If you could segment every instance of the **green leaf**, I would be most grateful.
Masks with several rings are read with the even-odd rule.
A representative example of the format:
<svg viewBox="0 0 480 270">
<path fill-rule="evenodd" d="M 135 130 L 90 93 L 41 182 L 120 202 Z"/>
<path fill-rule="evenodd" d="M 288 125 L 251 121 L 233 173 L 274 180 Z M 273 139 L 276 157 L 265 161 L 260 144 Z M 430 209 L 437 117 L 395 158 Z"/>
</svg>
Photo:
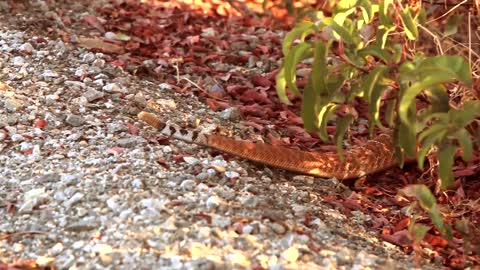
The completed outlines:
<svg viewBox="0 0 480 270">
<path fill-rule="evenodd" d="M 449 36 L 457 33 L 458 28 L 459 24 L 463 21 L 463 14 L 459 14 L 457 15 L 453 15 L 448 18 L 446 23 L 445 26 L 444 37 Z"/>
<path fill-rule="evenodd" d="M 432 193 L 425 185 L 421 184 L 416 184 L 414 185 L 409 185 L 399 191 L 409 197 L 415 197 L 418 201 L 420 205 L 424 210 L 428 212 L 433 223 L 442 235 L 447 237 L 448 240 L 452 238 L 451 228 L 449 226 L 445 226 L 440 212 L 436 203 L 436 199 Z"/>
<path fill-rule="evenodd" d="M 297 38 L 298 36 L 302 36 L 301 41 L 303 42 L 305 38 L 305 37 L 314 32 L 315 32 L 314 27 L 314 23 L 310 22 L 301 22 L 293 29 L 288 33 L 286 35 L 283 41 L 282 50 L 282 51 L 285 56 L 288 54 L 293 43 Z"/>
<path fill-rule="evenodd" d="M 430 87 L 425 90 L 425 94 L 429 97 L 430 103 L 430 113 L 444 112 L 448 112 L 450 108 L 449 103 L 449 98 L 448 94 L 445 89 L 446 88 L 441 85 L 435 85 Z"/>
<path fill-rule="evenodd" d="M 438 155 L 439 166 L 438 171 L 441 183 L 440 184 L 440 189 L 445 190 L 453 185 L 453 166 L 454 156 L 456 152 L 456 147 L 447 143 L 446 145 L 441 145 L 439 150 Z"/>
<path fill-rule="evenodd" d="M 308 131 L 313 131 L 317 130 L 316 114 L 315 109 L 317 103 L 317 99 L 318 97 L 313 90 L 312 86 L 312 82 L 311 77 L 305 89 L 303 94 L 303 98 L 301 106 L 301 116 L 303 120 L 304 124 L 304 128 Z"/>
<path fill-rule="evenodd" d="M 288 105 L 292 105 L 292 104 L 288 98 L 286 92 L 286 84 L 284 68 L 281 68 L 279 72 L 276 76 L 276 86 L 277 94 L 279 97 L 280 101 Z"/>
<path fill-rule="evenodd" d="M 369 23 L 373 20 L 374 16 L 374 13 L 378 11 L 378 7 L 379 8 L 377 4 L 372 4 L 371 1 L 366 0 L 362 0 L 357 3 L 358 7 L 361 9 L 362 13 L 363 20 L 368 24 Z"/>
<path fill-rule="evenodd" d="M 348 29 L 340 25 L 336 22 L 331 19 L 327 18 L 323 21 L 328 25 L 330 25 L 333 31 L 347 44 L 355 44 L 355 42 L 351 34 Z"/>
<path fill-rule="evenodd" d="M 334 137 L 338 155 L 341 161 L 343 161 L 343 149 L 342 145 L 344 137 L 354 119 L 353 115 L 349 114 L 346 115 L 338 118 L 336 122 L 336 129 Z"/>
<path fill-rule="evenodd" d="M 340 11 L 341 9 L 342 11 L 348 9 L 352 9 L 350 8 L 355 7 L 357 0 L 341 0 L 336 4 L 336 8 Z"/>
<path fill-rule="evenodd" d="M 386 86 L 380 83 L 377 83 L 372 91 L 370 98 L 369 105 L 369 110 L 371 123 L 369 129 L 370 135 L 372 135 L 374 130 L 375 124 L 382 128 L 382 125 L 380 119 L 380 109 L 381 101 L 382 94 L 386 87 Z"/>
<path fill-rule="evenodd" d="M 409 197 L 414 197 L 418 200 L 420 205 L 424 210 L 429 211 L 430 211 L 433 206 L 436 205 L 436 201 L 435 197 L 428 188 L 428 187 L 422 184 L 411 184 L 413 185 L 408 185 L 399 191 Z"/>
<path fill-rule="evenodd" d="M 447 132 L 445 125 L 437 123 L 437 124 L 431 126 L 431 127 L 420 134 L 418 139 L 422 144 L 417 157 L 417 161 L 419 168 L 423 171 L 425 158 L 432 146 L 436 143 L 440 143 L 446 138 Z"/>
<path fill-rule="evenodd" d="M 430 229 L 430 226 L 428 226 L 418 223 L 414 223 L 412 222 L 409 227 L 409 234 L 415 244 L 419 244 L 424 238 L 426 234 Z"/>
<path fill-rule="evenodd" d="M 385 114 L 385 119 L 389 126 L 392 127 L 393 127 L 395 122 L 395 118 L 396 114 L 395 115 L 396 103 L 396 99 L 390 99 L 392 100 L 388 100 L 387 103 Z"/>
<path fill-rule="evenodd" d="M 365 94 L 365 98 L 369 100 L 369 102 L 376 102 L 376 100 L 372 100 L 372 93 L 374 89 L 374 88 L 384 76 L 383 77 L 384 74 L 387 70 L 387 66 L 383 65 L 377 65 L 369 74 L 361 78 L 361 86 Z"/>
<path fill-rule="evenodd" d="M 311 77 L 313 82 L 312 88 L 314 93 L 321 96 L 328 94 L 328 90 L 326 86 L 325 78 L 328 76 L 327 65 L 327 59 L 328 49 L 326 44 L 321 40 L 316 42 L 314 51 L 313 68 Z"/>
<path fill-rule="evenodd" d="M 473 153 L 473 145 L 470 136 L 469 132 L 464 128 L 463 128 L 459 130 L 453 136 L 457 138 L 461 148 L 463 149 L 463 156 L 462 156 L 465 161 L 469 161 L 472 157 Z"/>
<path fill-rule="evenodd" d="M 408 126 L 402 123 L 398 123 L 398 130 L 396 134 L 396 137 L 398 142 L 398 146 L 399 146 L 404 150 L 406 155 L 409 157 L 414 157 L 416 153 L 416 132 L 415 123 L 412 123 Z M 403 156 L 399 155 L 402 153 L 396 153 L 397 158 L 401 161 Z"/>
<path fill-rule="evenodd" d="M 472 101 L 465 102 L 463 106 L 458 110 L 452 110 L 449 112 L 451 116 L 452 122 L 458 127 L 464 127 L 470 123 L 477 118 L 480 114 L 480 101 L 478 100 L 470 100 Z"/>
<path fill-rule="evenodd" d="M 400 14 L 400 17 L 406 34 L 408 39 L 412 40 L 416 40 L 418 37 L 418 31 L 417 26 L 414 20 L 411 15 L 410 10 L 407 6 Z"/>
<path fill-rule="evenodd" d="M 341 105 L 330 103 L 329 103 L 321 109 L 317 119 L 318 123 L 320 123 L 319 128 L 319 137 L 324 141 L 328 140 L 327 125 L 327 124 L 330 119 L 332 115 L 340 106 Z"/>
<path fill-rule="evenodd" d="M 393 63 L 398 64 L 399 64 L 401 59 L 403 50 L 402 51 L 402 46 L 399 44 L 394 44 L 392 48 L 393 48 L 394 52 L 393 59 Z"/>
<path fill-rule="evenodd" d="M 430 75 L 437 74 L 441 74 L 441 76 L 445 76 L 443 82 L 450 82 L 454 80 L 458 80 L 468 86 L 472 86 L 472 75 L 469 64 L 467 62 L 462 56 L 444 55 L 439 56 L 431 57 L 426 58 L 420 62 L 418 66 L 418 70 L 415 70 L 420 78 Z"/>
<path fill-rule="evenodd" d="M 297 96 L 301 96 L 301 95 L 296 85 L 296 65 L 301 61 L 308 57 L 308 52 L 313 47 L 307 43 L 301 43 L 296 46 L 292 48 L 285 58 L 284 69 L 284 75 L 286 84 L 289 89 Z"/>
<path fill-rule="evenodd" d="M 333 20 L 335 22 L 339 25 L 343 25 L 343 22 L 344 24 L 346 18 L 355 11 L 356 8 L 346 8 L 348 9 L 344 9 L 340 12 L 338 12 L 334 15 Z"/>
<path fill-rule="evenodd" d="M 400 101 L 399 108 L 399 114 L 400 118 L 404 123 L 408 123 L 407 112 L 410 107 L 415 101 L 415 97 L 422 91 L 430 87 L 435 86 L 438 84 L 449 82 L 455 79 L 455 77 L 459 78 L 458 77 L 455 70 L 457 68 L 451 68 L 447 66 L 443 67 L 441 66 L 421 65 L 418 69 L 419 76 L 422 80 L 411 85 L 403 94 Z"/>
<path fill-rule="evenodd" d="M 379 47 L 374 43 L 373 44 L 366 47 L 358 51 L 358 55 L 364 58 L 366 58 L 366 56 L 372 55 L 380 59 L 385 63 L 389 63 L 392 56 L 388 51 Z"/>
<path fill-rule="evenodd" d="M 392 27 L 393 25 L 393 20 L 391 14 L 391 12 L 389 12 L 390 5 L 393 5 L 393 0 L 386 0 L 384 1 L 379 1 L 380 6 L 379 9 L 379 19 L 380 23 L 384 28 L 388 29 Z"/>
</svg>

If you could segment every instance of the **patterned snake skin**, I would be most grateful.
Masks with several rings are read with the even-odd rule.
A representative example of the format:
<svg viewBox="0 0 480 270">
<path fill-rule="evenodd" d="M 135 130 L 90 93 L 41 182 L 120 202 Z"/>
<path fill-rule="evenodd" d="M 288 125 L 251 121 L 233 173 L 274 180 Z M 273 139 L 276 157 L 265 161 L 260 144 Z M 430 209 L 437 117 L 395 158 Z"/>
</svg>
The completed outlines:
<svg viewBox="0 0 480 270">
<path fill-rule="evenodd" d="M 393 140 L 391 135 L 382 134 L 360 146 L 353 147 L 348 151 L 344 151 L 344 159 L 342 162 L 336 153 L 328 153 L 310 152 L 292 149 L 284 147 L 238 140 L 218 135 L 201 134 L 196 131 L 187 130 L 172 125 L 168 125 L 152 114 L 143 111 L 138 114 L 138 118 L 160 131 L 163 135 L 172 137 L 176 139 L 209 147 L 243 158 L 263 164 L 282 169 L 303 174 L 324 178 L 336 178 L 340 180 L 345 179 L 359 178 L 367 175 L 385 170 L 397 164 L 394 152 Z"/>
</svg>

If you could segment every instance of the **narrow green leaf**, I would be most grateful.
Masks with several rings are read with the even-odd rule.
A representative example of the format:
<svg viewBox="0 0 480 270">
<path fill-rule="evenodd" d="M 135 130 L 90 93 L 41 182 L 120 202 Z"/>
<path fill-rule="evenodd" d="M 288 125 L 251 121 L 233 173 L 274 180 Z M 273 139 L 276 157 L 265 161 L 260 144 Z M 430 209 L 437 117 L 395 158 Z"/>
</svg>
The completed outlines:
<svg viewBox="0 0 480 270">
<path fill-rule="evenodd" d="M 313 47 L 307 43 L 301 43 L 296 46 L 292 48 L 285 58 L 284 67 L 284 76 L 287 87 L 297 96 L 301 96 L 301 95 L 296 85 L 296 65 L 301 61 L 308 57 L 308 51 Z"/>
<path fill-rule="evenodd" d="M 469 132 L 464 128 L 459 129 L 456 133 L 455 131 L 454 137 L 457 138 L 461 148 L 463 149 L 463 160 L 468 161 L 472 158 L 473 152 L 473 146 Z"/>
<path fill-rule="evenodd" d="M 388 29 L 389 28 L 393 25 L 393 22 L 390 10 L 390 5 L 393 5 L 393 0 L 387 0 L 383 1 L 379 1 L 379 6 L 380 4 L 379 11 L 379 18 L 380 24 L 384 27 Z"/>
<path fill-rule="evenodd" d="M 449 112 L 451 116 L 452 122 L 458 127 L 464 127 L 480 116 L 480 101 L 478 100 L 470 100 L 472 101 L 465 102 L 463 106 L 458 110 L 453 109 Z"/>
<path fill-rule="evenodd" d="M 449 98 L 448 93 L 447 93 L 445 88 L 441 85 L 433 85 L 425 90 L 425 94 L 429 97 L 430 103 L 430 113 L 444 112 L 448 112 L 450 108 L 449 103 Z"/>
<path fill-rule="evenodd" d="M 336 143 L 337 152 L 341 161 L 343 161 L 343 146 L 342 148 L 344 137 L 354 119 L 353 115 L 349 114 L 346 115 L 338 118 L 336 122 L 336 131 L 334 137 L 335 145 Z"/>
<path fill-rule="evenodd" d="M 399 123 L 398 127 L 398 131 L 396 135 L 397 140 L 398 142 L 398 146 L 399 146 L 404 150 L 406 155 L 409 157 L 414 157 L 416 153 L 416 131 L 415 124 L 414 122 L 409 125 L 408 125 L 401 123 Z M 399 156 L 400 153 L 397 153 L 397 158 L 402 159 L 402 156 Z"/>
<path fill-rule="evenodd" d="M 328 140 L 327 125 L 332 115 L 340 106 L 337 104 L 330 103 L 323 107 L 319 114 L 318 113 L 318 118 L 317 120 L 319 124 L 320 122 L 319 131 L 319 137 L 324 141 Z"/>
<path fill-rule="evenodd" d="M 440 182 L 440 187 L 443 191 L 453 185 L 453 166 L 454 156 L 456 152 L 456 147 L 447 143 L 446 145 L 441 145 L 438 154 L 438 158 L 439 164 L 438 171 L 441 183 Z"/>
<path fill-rule="evenodd" d="M 415 99 L 418 94 L 422 91 L 429 87 L 434 86 L 437 84 L 446 82 L 451 81 L 450 72 L 443 72 L 439 69 L 435 69 L 437 70 L 433 70 L 419 82 L 417 82 L 410 86 L 403 94 L 400 100 L 399 109 L 399 114 L 400 118 L 404 123 L 408 123 L 407 113 L 410 108 L 410 106 L 414 105 Z"/>
<path fill-rule="evenodd" d="M 402 51 L 402 46 L 399 44 L 394 44 L 393 47 L 394 52 L 393 59 L 393 63 L 398 64 L 399 64 L 401 59 L 403 50 Z"/>
<path fill-rule="evenodd" d="M 315 94 L 321 96 L 328 94 L 328 90 L 326 86 L 325 78 L 328 76 L 327 67 L 327 59 L 328 49 L 326 44 L 321 40 L 316 42 L 314 52 L 313 66 L 312 75 L 311 75 L 313 83 L 312 87 Z"/>
<path fill-rule="evenodd" d="M 276 76 L 276 86 L 277 94 L 279 97 L 280 101 L 288 105 L 292 105 L 292 104 L 288 98 L 286 92 L 286 84 L 284 68 L 281 68 L 279 72 Z"/>
<path fill-rule="evenodd" d="M 437 122 L 429 127 L 425 130 L 419 134 L 418 139 L 419 142 L 423 142 L 423 140 L 432 135 L 436 135 L 437 134 L 441 131 L 443 130 L 448 131 L 448 127 L 446 123 Z M 440 141 L 444 138 L 442 138 L 438 141 Z"/>
<path fill-rule="evenodd" d="M 301 106 L 301 116 L 303 120 L 304 124 L 304 128 L 308 131 L 313 131 L 317 130 L 317 126 L 315 108 L 317 105 L 317 99 L 318 97 L 313 90 L 312 85 L 312 80 L 310 79 L 303 93 L 303 98 Z"/>
<path fill-rule="evenodd" d="M 411 223 L 408 230 L 410 235 L 411 236 L 414 243 L 415 244 L 419 244 L 425 237 L 426 233 L 430 230 L 430 226 L 428 226 L 418 223 Z"/>
<path fill-rule="evenodd" d="M 296 40 L 298 36 L 302 35 L 303 37 L 302 42 L 304 38 L 315 31 L 313 27 L 314 27 L 314 23 L 310 22 L 301 22 L 293 29 L 288 33 L 286 35 L 283 41 L 282 48 L 283 55 L 285 55 L 286 56 L 289 52 L 294 41 Z"/>
<path fill-rule="evenodd" d="M 341 38 L 343 42 L 350 45 L 355 44 L 355 42 L 351 34 L 348 29 L 340 25 L 334 21 L 332 20 L 327 20 L 326 18 L 325 23 L 330 25 L 333 31 Z"/>
<path fill-rule="evenodd" d="M 441 74 L 441 76 L 445 76 L 443 82 L 450 82 L 454 80 L 459 80 L 466 85 L 469 86 L 472 84 L 472 75 L 470 67 L 466 60 L 462 56 L 444 55 L 439 55 L 441 56 L 429 57 L 421 60 L 416 71 L 418 76 L 421 78 L 427 76 L 437 74 Z"/>
<path fill-rule="evenodd" d="M 379 7 L 378 4 L 372 4 L 372 2 L 367 0 L 362 0 L 357 3 L 358 7 L 360 7 L 361 8 L 363 20 L 368 24 L 369 23 L 373 20 L 374 14 L 374 13 L 378 11 Z"/>
<path fill-rule="evenodd" d="M 387 101 L 386 109 L 385 114 L 385 119 L 389 126 L 392 127 L 393 127 L 395 122 L 395 118 L 396 114 L 395 115 L 396 103 L 396 99 L 392 99 Z"/>
<path fill-rule="evenodd" d="M 417 160 L 418 166 L 420 170 L 423 170 L 424 166 L 425 158 L 429 151 L 435 143 L 436 144 L 441 143 L 445 138 L 447 134 L 447 130 L 445 128 L 441 129 L 438 129 L 437 126 L 432 126 L 431 128 L 427 130 L 428 134 L 426 135 L 425 136 L 426 132 L 421 133 L 420 136 L 424 136 L 421 141 L 422 141 L 422 144 L 420 149 L 417 155 Z M 443 125 L 438 125 L 438 127 L 443 127 Z M 420 142 L 420 137 L 419 140 Z"/>
<path fill-rule="evenodd" d="M 408 39 L 412 40 L 416 40 L 418 37 L 418 31 L 417 26 L 414 20 L 411 15 L 410 10 L 407 6 L 400 14 L 400 17 L 406 34 Z"/>
<path fill-rule="evenodd" d="M 453 15 L 448 18 L 446 23 L 445 26 L 444 37 L 449 36 L 457 33 L 458 28 L 459 24 L 463 21 L 463 14 L 459 14 L 457 15 Z"/>
<path fill-rule="evenodd" d="M 362 87 L 365 94 L 365 98 L 369 100 L 369 102 L 375 102 L 375 100 L 372 100 L 372 93 L 375 87 L 383 77 L 384 74 L 387 70 L 387 66 L 383 65 L 377 65 L 368 75 L 361 78 L 362 83 Z"/>
<path fill-rule="evenodd" d="M 366 47 L 358 51 L 358 55 L 364 58 L 371 55 L 376 57 L 380 59 L 385 63 L 389 63 L 392 57 L 392 55 L 386 50 L 379 47 L 374 43 L 373 44 Z"/>
<path fill-rule="evenodd" d="M 432 193 L 428 187 L 422 184 L 411 184 L 413 185 L 408 185 L 399 191 L 409 197 L 414 197 L 419 201 L 420 205 L 424 210 L 428 211 L 436 204 L 436 200 L 434 195 Z"/>
<path fill-rule="evenodd" d="M 425 185 L 421 184 L 417 184 L 413 185 L 409 185 L 399 191 L 409 197 L 415 197 L 418 201 L 420 205 L 424 210 L 428 212 L 433 223 L 442 235 L 447 237 L 447 239 L 451 239 L 452 236 L 450 227 L 445 225 L 443 221 L 442 216 L 440 212 L 436 203 L 436 199 L 430 190 Z"/>
<path fill-rule="evenodd" d="M 380 120 L 380 107 L 382 99 L 381 99 L 383 91 L 386 89 L 386 86 L 380 83 L 377 83 L 374 87 L 371 94 L 369 103 L 369 107 L 370 121 L 371 121 L 369 131 L 371 136 L 373 133 L 375 125 L 377 125 L 381 128 L 383 127 Z"/>
</svg>

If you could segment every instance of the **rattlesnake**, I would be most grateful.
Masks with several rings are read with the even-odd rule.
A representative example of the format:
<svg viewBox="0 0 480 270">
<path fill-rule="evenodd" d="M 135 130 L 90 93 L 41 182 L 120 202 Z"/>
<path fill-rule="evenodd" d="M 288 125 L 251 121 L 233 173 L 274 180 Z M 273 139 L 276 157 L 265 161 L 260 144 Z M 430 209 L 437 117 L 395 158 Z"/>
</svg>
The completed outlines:
<svg viewBox="0 0 480 270">
<path fill-rule="evenodd" d="M 362 177 L 374 173 L 382 171 L 397 164 L 394 152 L 392 136 L 388 134 L 382 134 L 360 146 L 354 146 L 349 150 L 344 152 L 344 157 L 342 161 L 336 153 L 324 153 L 303 151 L 280 146 L 276 146 L 263 143 L 256 143 L 229 138 L 221 135 L 198 133 L 197 131 L 180 128 L 174 125 L 168 125 L 152 114 L 143 111 L 138 114 L 138 118 L 144 121 L 161 132 L 163 135 L 172 137 L 187 142 L 209 147 L 249 160 L 274 167 L 303 174 L 326 178 L 349 179 Z"/>
</svg>

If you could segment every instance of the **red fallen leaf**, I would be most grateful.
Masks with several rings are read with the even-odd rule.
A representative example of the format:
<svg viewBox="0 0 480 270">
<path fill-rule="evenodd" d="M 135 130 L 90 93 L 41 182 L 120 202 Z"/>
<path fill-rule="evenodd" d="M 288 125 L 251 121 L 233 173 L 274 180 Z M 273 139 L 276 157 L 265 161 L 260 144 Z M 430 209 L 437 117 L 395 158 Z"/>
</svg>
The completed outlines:
<svg viewBox="0 0 480 270">
<path fill-rule="evenodd" d="M 234 223 L 233 226 L 234 231 L 238 234 L 242 234 L 243 232 L 243 230 L 244 224 L 240 222 L 236 222 L 238 223 Z"/>
<path fill-rule="evenodd" d="M 270 87 L 272 84 L 272 82 L 268 79 L 262 76 L 258 75 L 256 76 L 255 76 L 251 79 L 252 83 L 256 86 L 266 87 Z"/>
<path fill-rule="evenodd" d="M 43 129 L 46 126 L 47 122 L 45 119 L 40 119 L 42 120 L 37 120 L 39 121 L 35 122 L 34 126 L 37 128 Z"/>
<path fill-rule="evenodd" d="M 127 125 L 131 134 L 136 136 L 137 135 L 139 134 L 139 131 L 137 127 L 130 123 L 127 123 Z"/>
<path fill-rule="evenodd" d="M 178 163 L 180 162 L 184 162 L 184 158 L 185 156 L 181 154 L 178 154 L 173 156 L 173 160 Z"/>
<path fill-rule="evenodd" d="M 254 122 L 248 121 L 241 121 L 241 124 L 244 126 L 251 126 L 258 130 L 258 131 L 263 132 L 265 128 L 261 125 Z"/>
<path fill-rule="evenodd" d="M 410 217 L 407 217 L 403 219 L 396 224 L 394 228 L 394 232 L 402 231 L 403 230 L 407 228 L 410 223 L 411 219 Z"/>
<path fill-rule="evenodd" d="M 221 59 L 221 56 L 217 54 L 210 54 L 204 57 L 202 57 L 201 62 L 203 64 L 204 64 L 209 61 L 212 60 L 216 60 Z"/>
<path fill-rule="evenodd" d="M 318 253 L 319 252 L 322 250 L 314 241 L 309 241 L 307 244 L 308 248 L 314 252 Z"/>
<path fill-rule="evenodd" d="M 366 209 L 360 204 L 359 204 L 357 200 L 347 199 L 340 203 L 346 208 L 354 210 L 358 210 L 364 212 L 366 212 Z"/>
<path fill-rule="evenodd" d="M 21 152 L 25 155 L 29 155 L 33 153 L 33 148 L 32 147 L 27 149 L 26 149 L 23 151 Z"/>
<path fill-rule="evenodd" d="M 96 17 L 91 15 L 88 15 L 84 16 L 83 20 L 98 30 L 102 33 L 106 32 L 105 31 L 105 27 L 104 29 L 102 22 Z"/>
<path fill-rule="evenodd" d="M 272 49 L 272 47 L 268 46 L 261 45 L 257 45 L 257 48 L 264 54 L 269 54 Z"/>
<path fill-rule="evenodd" d="M 47 43 L 47 40 L 45 38 L 41 37 L 38 37 L 34 39 L 36 43 Z"/>
<path fill-rule="evenodd" d="M 252 262 L 251 269 L 254 270 L 266 270 L 266 268 L 265 268 L 260 264 L 256 262 L 254 262 L 253 264 Z"/>
<path fill-rule="evenodd" d="M 6 212 L 13 215 L 14 213 L 15 215 L 16 209 L 16 205 L 13 203 L 7 201 L 6 204 Z"/>
<path fill-rule="evenodd" d="M 109 64 L 115 65 L 113 66 L 121 67 L 125 65 L 125 62 L 122 60 L 118 59 L 113 61 Z"/>
<path fill-rule="evenodd" d="M 186 41 L 191 45 L 193 45 L 199 42 L 200 40 L 200 36 L 198 35 L 194 35 L 196 36 L 190 36 L 186 37 Z"/>
<path fill-rule="evenodd" d="M 109 43 L 97 38 L 79 38 L 78 46 L 88 49 L 97 49 L 101 50 L 106 53 L 121 54 L 124 52 L 124 48 L 120 46 L 116 45 L 112 43 Z"/>
<path fill-rule="evenodd" d="M 169 167 L 165 160 L 165 159 L 158 157 L 160 158 L 157 158 L 156 162 L 163 167 L 167 169 L 169 169 Z"/>
<path fill-rule="evenodd" d="M 206 220 L 208 224 L 211 224 L 212 220 L 212 217 L 209 215 L 202 212 L 201 212 L 197 214 L 194 214 L 194 216 L 199 218 L 202 219 Z"/>
<path fill-rule="evenodd" d="M 303 222 L 304 225 L 308 227 L 310 226 L 313 219 L 313 217 L 312 213 L 308 211 L 308 212 L 305 213 L 305 220 Z"/>
<path fill-rule="evenodd" d="M 457 170 L 454 171 L 453 174 L 455 178 L 459 177 L 470 176 L 476 173 L 476 167 L 469 167 L 465 168 Z"/>
<path fill-rule="evenodd" d="M 387 235 L 383 234 L 381 235 L 382 239 L 395 245 L 402 247 L 407 247 L 412 245 L 413 243 L 413 241 L 409 239 L 407 230 L 403 230 L 401 231 L 396 232 L 392 235 Z"/>
<path fill-rule="evenodd" d="M 123 152 L 123 148 L 121 147 L 115 147 L 108 149 L 106 152 L 107 154 L 112 155 L 119 155 Z"/>
<path fill-rule="evenodd" d="M 375 229 L 380 228 L 390 223 L 389 222 L 384 216 L 374 217 L 373 222 L 372 229 Z"/>
<path fill-rule="evenodd" d="M 216 100 L 210 99 L 206 99 L 206 102 L 211 109 L 214 110 L 222 110 L 231 106 L 230 105 L 228 102 L 224 102 Z"/>
<path fill-rule="evenodd" d="M 362 192 L 363 194 L 368 195 L 381 195 L 383 194 L 378 188 L 374 187 L 365 187 L 363 191 Z"/>
<path fill-rule="evenodd" d="M 448 241 L 445 239 L 439 236 L 437 236 L 430 234 L 426 234 L 424 239 L 422 240 L 424 241 L 435 247 L 439 247 L 444 248 L 448 245 Z"/>
</svg>

